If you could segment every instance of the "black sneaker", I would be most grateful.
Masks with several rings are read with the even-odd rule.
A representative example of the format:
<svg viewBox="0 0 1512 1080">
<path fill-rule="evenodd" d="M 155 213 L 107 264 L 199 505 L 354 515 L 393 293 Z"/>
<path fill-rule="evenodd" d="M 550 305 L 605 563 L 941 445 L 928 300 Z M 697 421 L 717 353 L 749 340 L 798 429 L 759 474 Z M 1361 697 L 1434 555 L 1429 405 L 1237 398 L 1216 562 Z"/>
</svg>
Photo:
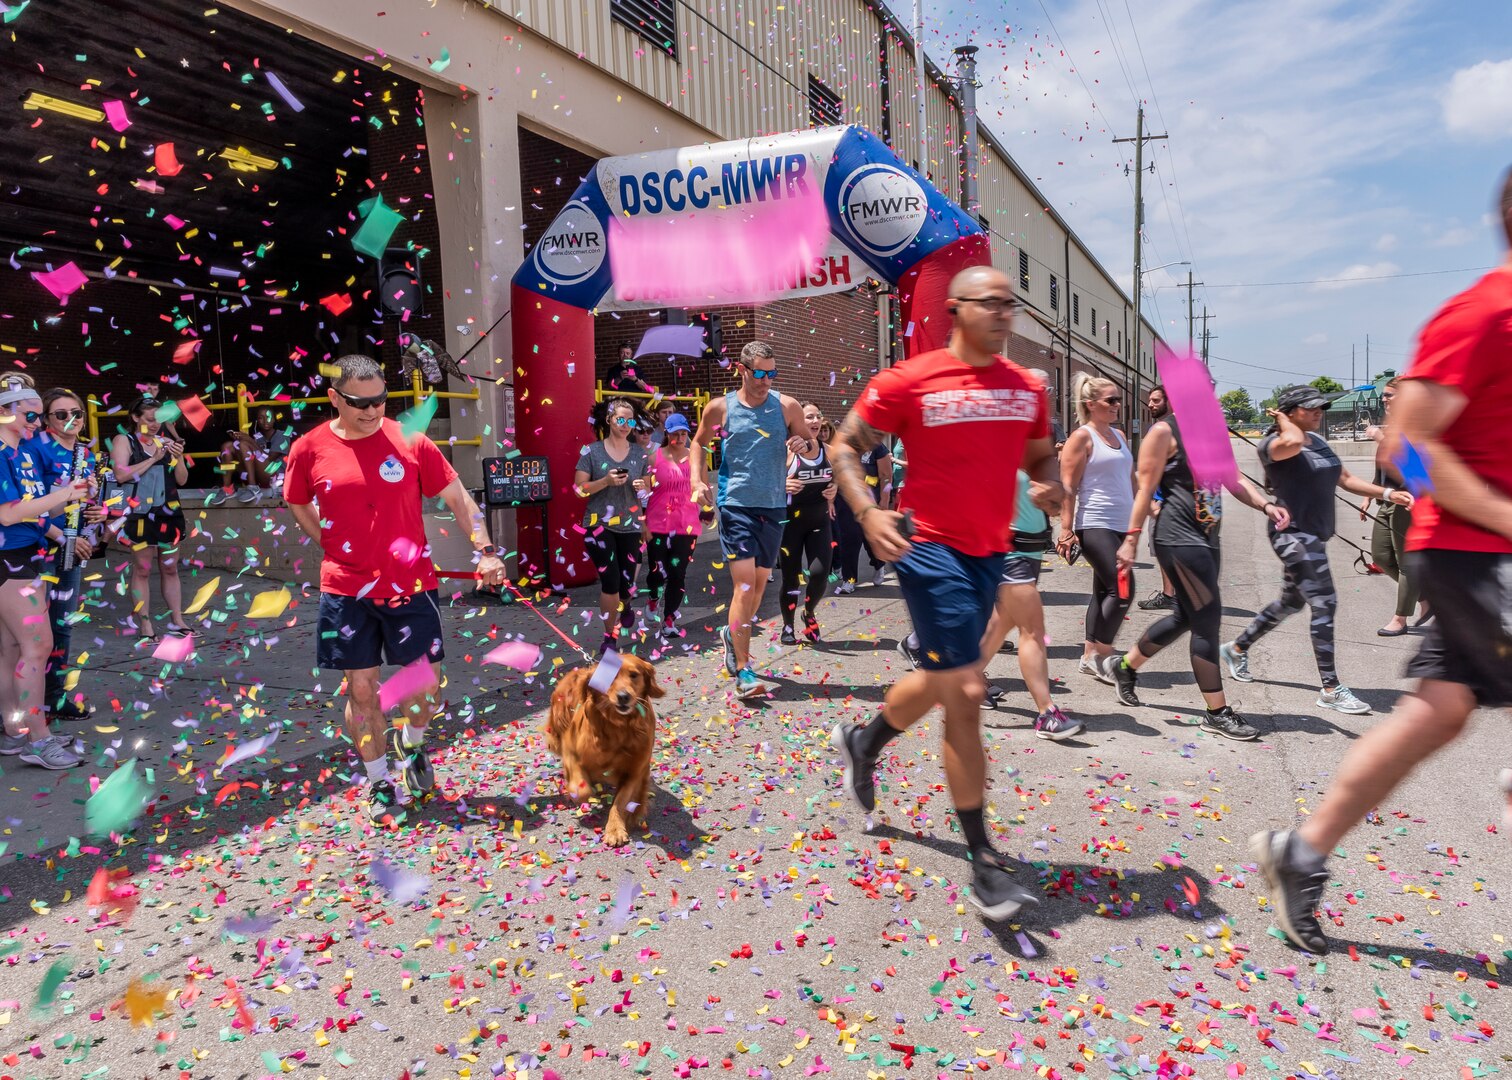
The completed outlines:
<svg viewBox="0 0 1512 1080">
<path fill-rule="evenodd" d="M 780 644 L 787 646 L 797 646 L 797 638 L 794 629 L 792 625 L 784 624 L 780 637 Z"/>
<path fill-rule="evenodd" d="M 391 781 L 385 778 L 369 784 L 363 797 L 369 819 L 376 823 L 386 824 L 393 821 L 400 810 L 399 797 Z"/>
<path fill-rule="evenodd" d="M 1295 834 L 1290 831 L 1261 831 L 1250 838 L 1250 850 L 1266 879 L 1273 894 L 1272 903 L 1276 923 L 1290 941 L 1307 952 L 1322 955 L 1328 951 L 1328 943 L 1316 914 L 1329 876 L 1325 863 L 1308 866 L 1309 860 L 1297 859 Z"/>
<path fill-rule="evenodd" d="M 1026 906 L 1038 905 L 1039 898 L 1016 882 L 999 854 L 988 848 L 973 854 L 973 868 L 970 901 L 987 920 L 1001 920 L 1011 917 Z"/>
<path fill-rule="evenodd" d="M 389 728 L 387 749 L 402 766 L 401 781 L 410 797 L 422 797 L 432 791 L 435 785 L 435 775 L 424 746 L 411 748 L 404 742 L 402 731 L 397 728 Z"/>
<path fill-rule="evenodd" d="M 819 622 L 813 613 L 805 613 L 804 620 L 803 636 L 811 642 L 819 642 L 821 639 L 821 627 Z"/>
<path fill-rule="evenodd" d="M 1137 695 L 1137 672 L 1123 663 L 1121 654 L 1111 654 L 1096 662 L 1104 677 L 1112 681 L 1119 701 L 1127 706 L 1139 707 L 1143 704 Z"/>
<path fill-rule="evenodd" d="M 1137 606 L 1143 610 L 1175 610 L 1177 606 L 1175 597 L 1158 590 L 1146 599 L 1139 601 Z"/>
<path fill-rule="evenodd" d="M 1237 741 L 1248 741 L 1256 739 L 1260 734 L 1258 730 L 1249 724 L 1229 706 L 1225 705 L 1219 710 L 1209 710 L 1200 726 L 1203 731 Z"/>
<path fill-rule="evenodd" d="M 995 709 L 999 708 L 1001 700 L 1006 695 L 1006 690 L 1002 686 L 994 684 L 989 684 L 987 688 L 984 704 L 989 708 Z"/>
<path fill-rule="evenodd" d="M 835 725 L 830 736 L 831 745 L 840 753 L 844 766 L 843 787 L 865 812 L 872 813 L 875 808 L 874 774 L 877 760 L 866 755 L 860 749 L 861 726 L 840 722 Z"/>
<path fill-rule="evenodd" d="M 920 649 L 909 644 L 909 640 L 906 636 L 898 642 L 896 649 L 899 653 L 908 663 L 912 669 L 917 670 L 921 667 L 922 654 Z"/>
<path fill-rule="evenodd" d="M 76 699 L 70 697 L 48 712 L 48 720 L 71 721 L 79 721 L 88 720 L 94 712 L 93 707 L 85 705 Z"/>
</svg>

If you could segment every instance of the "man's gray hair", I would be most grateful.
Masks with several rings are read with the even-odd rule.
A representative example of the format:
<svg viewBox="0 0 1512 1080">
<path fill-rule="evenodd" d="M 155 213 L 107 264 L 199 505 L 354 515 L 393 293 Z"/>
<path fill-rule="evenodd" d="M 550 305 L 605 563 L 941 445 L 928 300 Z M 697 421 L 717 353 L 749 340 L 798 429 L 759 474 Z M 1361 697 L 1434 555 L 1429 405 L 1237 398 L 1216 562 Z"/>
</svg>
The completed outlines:
<svg viewBox="0 0 1512 1080">
<path fill-rule="evenodd" d="M 364 354 L 350 354 L 336 359 L 335 366 L 340 370 L 331 383 L 335 388 L 340 389 L 350 381 L 372 379 L 383 380 L 384 376 L 381 364 L 371 357 Z"/>
<path fill-rule="evenodd" d="M 748 343 L 741 349 L 740 362 L 748 364 L 759 359 L 772 359 L 775 355 L 775 351 L 769 343 L 761 341 L 753 341 Z"/>
</svg>

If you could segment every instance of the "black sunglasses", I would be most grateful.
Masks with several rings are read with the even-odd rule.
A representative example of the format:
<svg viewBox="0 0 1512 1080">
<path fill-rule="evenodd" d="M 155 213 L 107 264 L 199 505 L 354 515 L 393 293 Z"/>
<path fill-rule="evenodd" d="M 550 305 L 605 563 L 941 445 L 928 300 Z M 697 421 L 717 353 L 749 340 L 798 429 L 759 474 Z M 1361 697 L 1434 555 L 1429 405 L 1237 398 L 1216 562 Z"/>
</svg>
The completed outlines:
<svg viewBox="0 0 1512 1080">
<path fill-rule="evenodd" d="M 1119 396 L 1115 396 L 1103 399 L 1104 403 L 1114 406 L 1118 406 L 1122 404 L 1123 398 Z"/>
<path fill-rule="evenodd" d="M 81 409 L 74 409 L 70 410 L 53 410 L 50 414 L 52 418 L 63 421 L 82 418 L 84 414 Z"/>
<path fill-rule="evenodd" d="M 347 394 L 339 390 L 334 391 L 344 400 L 349 407 L 359 410 L 365 410 L 377 406 L 385 405 L 388 395 L 387 390 L 375 395 L 367 397 L 358 397 Z"/>
<path fill-rule="evenodd" d="M 28 410 L 22 413 L 21 415 L 26 423 L 35 423 L 42 418 L 43 413 Z"/>
<path fill-rule="evenodd" d="M 994 313 L 1014 310 L 1017 306 L 1017 302 L 1011 298 L 987 297 L 959 297 L 959 303 L 975 303 L 980 305 L 990 312 Z"/>
</svg>

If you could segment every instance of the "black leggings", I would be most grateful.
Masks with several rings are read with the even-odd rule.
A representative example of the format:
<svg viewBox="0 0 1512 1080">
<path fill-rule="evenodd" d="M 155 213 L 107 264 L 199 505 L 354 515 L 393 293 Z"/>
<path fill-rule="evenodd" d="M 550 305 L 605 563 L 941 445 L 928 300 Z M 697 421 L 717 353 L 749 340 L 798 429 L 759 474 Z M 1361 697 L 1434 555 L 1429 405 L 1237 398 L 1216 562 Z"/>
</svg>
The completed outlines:
<svg viewBox="0 0 1512 1080">
<path fill-rule="evenodd" d="M 618 532 L 603 528 L 595 534 L 591 533 L 584 540 L 599 576 L 601 594 L 618 594 L 621 600 L 620 623 L 627 627 L 634 624 L 634 612 L 631 606 L 642 549 L 640 532 Z"/>
<path fill-rule="evenodd" d="M 1191 666 L 1199 689 L 1206 694 L 1221 693 L 1223 688 L 1218 660 L 1221 641 L 1222 604 L 1219 589 L 1220 556 L 1217 549 L 1204 546 L 1167 546 L 1157 543 L 1155 547 L 1156 560 L 1174 584 L 1177 610 L 1148 627 L 1138 645 L 1138 651 L 1146 657 L 1152 657 L 1190 630 Z"/>
<path fill-rule="evenodd" d="M 1130 606 L 1134 590 L 1133 575 L 1130 571 L 1127 595 L 1120 597 L 1116 556 L 1125 534 L 1102 528 L 1086 528 L 1077 531 L 1082 550 L 1094 572 L 1093 587 L 1085 618 L 1085 640 L 1102 645 L 1112 645 Z"/>
<path fill-rule="evenodd" d="M 786 626 L 793 627 L 798 599 L 801 593 L 805 594 L 804 614 L 812 615 L 826 591 L 833 561 L 833 534 L 826 504 L 821 503 L 815 506 L 794 508 L 784 528 L 780 560 L 782 589 L 782 618 Z M 808 576 L 806 588 L 800 581 L 800 571 Z"/>
<path fill-rule="evenodd" d="M 688 534 L 661 534 L 651 533 L 648 551 L 648 564 L 647 587 L 654 599 L 662 602 L 663 619 L 667 624 L 672 622 L 684 599 L 686 577 L 696 543 L 696 537 Z"/>
</svg>

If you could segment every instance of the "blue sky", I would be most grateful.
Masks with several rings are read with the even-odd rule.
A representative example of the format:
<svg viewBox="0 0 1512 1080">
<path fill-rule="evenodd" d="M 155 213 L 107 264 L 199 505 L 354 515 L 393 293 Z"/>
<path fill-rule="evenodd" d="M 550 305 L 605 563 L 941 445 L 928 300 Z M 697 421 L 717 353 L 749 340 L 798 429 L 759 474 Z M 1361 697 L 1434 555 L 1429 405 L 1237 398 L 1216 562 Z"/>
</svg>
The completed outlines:
<svg viewBox="0 0 1512 1080">
<path fill-rule="evenodd" d="M 1490 208 L 1502 173 L 1512 162 L 1512 0 L 1377 0 L 1360 3 L 1301 0 L 1012 0 L 1000 3 L 925 0 L 925 46 L 934 62 L 951 71 L 951 49 L 968 42 L 979 47 L 979 106 L 983 119 L 1125 289 L 1132 275 L 1132 186 L 1123 169 L 1133 149 L 1109 140 L 1133 135 L 1137 99 L 1145 101 L 1148 129 L 1171 137 L 1147 150 L 1145 266 L 1190 259 L 1199 282 L 1196 305 L 1211 312 L 1213 370 L 1222 390 L 1247 386 L 1259 401 L 1274 386 L 1325 373 L 1347 383 L 1355 345 L 1357 376 L 1364 381 L 1366 335 L 1375 371 L 1406 364 L 1419 328 L 1442 300 L 1475 280 L 1476 272 L 1397 276 L 1497 264 L 1506 252 Z M 1185 266 L 1146 274 L 1145 310 L 1173 342 L 1186 342 Z M 893 0 L 898 19 L 910 20 L 911 5 Z M 1261 281 L 1309 283 L 1238 288 Z"/>
</svg>

